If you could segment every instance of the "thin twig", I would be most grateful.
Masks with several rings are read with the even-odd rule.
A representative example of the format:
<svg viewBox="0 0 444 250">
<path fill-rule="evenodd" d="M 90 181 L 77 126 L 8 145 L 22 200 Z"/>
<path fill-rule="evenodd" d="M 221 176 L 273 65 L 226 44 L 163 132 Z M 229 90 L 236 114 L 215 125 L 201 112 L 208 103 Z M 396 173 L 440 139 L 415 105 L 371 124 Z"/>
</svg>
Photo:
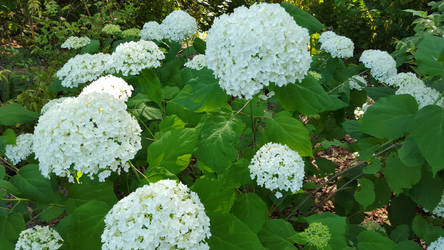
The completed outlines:
<svg viewBox="0 0 444 250">
<path fill-rule="evenodd" d="M 6 167 L 7 167 L 16 172 L 20 171 L 19 170 L 18 168 L 11 164 L 7 161 L 4 158 L 0 157 L 0 163 Z"/>
<path fill-rule="evenodd" d="M 238 115 L 242 110 L 246 108 L 246 107 L 251 101 L 252 100 L 248 100 L 241 108 L 242 109 L 240 109 L 233 115 Z"/>
</svg>

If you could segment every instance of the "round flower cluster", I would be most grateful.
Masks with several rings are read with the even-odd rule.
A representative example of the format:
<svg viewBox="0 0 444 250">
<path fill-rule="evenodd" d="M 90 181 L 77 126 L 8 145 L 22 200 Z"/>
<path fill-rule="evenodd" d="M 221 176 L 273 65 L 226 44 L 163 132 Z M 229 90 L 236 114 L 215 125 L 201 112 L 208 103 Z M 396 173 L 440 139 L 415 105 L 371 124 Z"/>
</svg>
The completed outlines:
<svg viewBox="0 0 444 250">
<path fill-rule="evenodd" d="M 132 159 L 141 147 L 141 128 L 135 119 L 127 112 L 125 103 L 106 93 L 92 93 L 81 95 L 79 97 L 66 99 L 61 103 L 53 106 L 40 117 L 34 131 L 33 151 L 39 162 L 39 167 L 42 175 L 48 178 L 51 173 L 61 177 L 67 177 L 72 183 L 78 171 L 92 179 L 98 174 L 99 181 L 104 181 L 113 171 L 120 174 L 121 170 L 127 171 L 129 167 L 128 161 Z"/>
<path fill-rule="evenodd" d="M 134 28 L 129 28 L 131 29 L 127 29 L 123 31 L 122 30 L 122 34 L 123 38 L 138 38 L 140 37 L 140 33 L 141 33 L 140 29 Z"/>
<path fill-rule="evenodd" d="M 60 248 L 63 244 L 63 240 L 59 234 L 53 229 L 47 226 L 43 226 L 37 225 L 37 226 L 25 230 L 20 233 L 19 238 L 15 246 L 15 250 L 39 250 L 43 249 L 50 250 L 55 250 Z"/>
<path fill-rule="evenodd" d="M 440 93 L 436 90 L 432 88 L 426 86 L 422 80 L 416 77 L 416 75 L 412 73 L 400 73 L 390 79 L 390 83 L 395 86 L 399 86 L 399 88 L 395 94 L 399 95 L 404 94 L 408 94 L 414 97 L 416 100 L 420 109 L 428 105 L 436 103 L 442 106 L 443 104 L 443 100 L 442 98 L 438 101 L 440 97 Z"/>
<path fill-rule="evenodd" d="M 331 31 L 327 31 L 327 32 L 322 33 L 319 40 L 321 44 L 321 49 L 326 51 L 326 52 L 330 53 L 333 58 L 348 58 L 353 56 L 354 46 L 354 44 L 352 40 L 344 36 L 340 36 Z"/>
<path fill-rule="evenodd" d="M 14 165 L 24 160 L 30 155 L 32 154 L 32 153 L 33 134 L 27 133 L 26 134 L 22 134 L 16 137 L 16 145 L 12 145 L 10 144 L 6 145 L 5 152 L 6 157 L 11 161 Z"/>
<path fill-rule="evenodd" d="M 323 249 L 327 247 L 328 243 L 331 238 L 331 233 L 329 232 L 329 228 L 325 225 L 321 223 L 317 222 L 316 222 L 309 224 L 308 228 L 307 228 L 301 233 L 306 240 L 308 245 L 309 245 L 318 249 Z"/>
<path fill-rule="evenodd" d="M 82 48 L 83 47 L 90 43 L 90 39 L 88 37 L 84 37 L 86 36 L 80 37 L 70 36 L 61 46 L 61 48 L 74 49 Z"/>
<path fill-rule="evenodd" d="M 81 54 L 74 57 L 68 60 L 64 65 L 57 73 L 57 77 L 62 81 L 61 84 L 62 86 L 70 88 L 76 87 L 80 84 L 88 82 L 95 80 L 99 77 L 105 72 L 106 72 L 108 63 L 111 59 L 111 55 L 100 53 L 95 54 Z"/>
<path fill-rule="evenodd" d="M 205 55 L 197 55 L 192 58 L 192 59 L 187 62 L 186 62 L 184 66 L 192 69 L 199 70 L 205 67 L 206 67 L 206 62 Z"/>
<path fill-rule="evenodd" d="M 197 23 L 194 17 L 190 16 L 189 14 L 184 11 L 180 10 L 175 10 L 168 15 L 162 22 L 161 27 L 163 38 L 178 42 L 179 42 L 192 37 L 196 33 L 198 29 Z"/>
<path fill-rule="evenodd" d="M 396 63 L 392 56 L 385 51 L 375 50 L 365 50 L 362 54 L 359 60 L 361 62 L 368 68 L 371 70 L 370 72 L 373 77 L 377 80 L 385 83 L 390 85 L 389 79 L 393 76 L 397 74 Z"/>
<path fill-rule="evenodd" d="M 428 250 L 443 250 L 444 248 L 444 236 L 442 236 L 440 237 L 429 245 L 427 249 Z"/>
<path fill-rule="evenodd" d="M 102 29 L 102 33 L 103 32 L 110 35 L 116 34 L 121 32 L 121 29 L 119 25 L 110 24 L 106 24 Z"/>
<path fill-rule="evenodd" d="M 210 226 L 210 221 L 205 212 L 204 206 L 201 203 L 197 194 L 189 190 L 188 187 L 173 180 L 162 180 L 139 188 L 118 202 L 109 212 L 105 218 L 105 228 L 101 237 L 103 245 L 101 249 L 210 249 L 204 239 L 211 237 Z"/>
<path fill-rule="evenodd" d="M 223 15 L 217 18 L 208 32 L 205 54 L 208 68 L 212 69 L 217 78 L 220 78 L 219 85 L 230 95 L 250 99 L 264 87 L 273 82 L 278 86 L 282 86 L 302 80 L 308 72 L 312 59 L 308 50 L 309 36 L 307 29 L 298 26 L 292 17 L 278 4 L 261 3 L 252 5 L 249 9 L 243 6 L 235 9 L 231 15 Z"/>
<path fill-rule="evenodd" d="M 110 63 L 110 70 L 115 70 L 116 72 L 120 72 L 125 76 L 132 75 L 136 75 L 140 73 L 143 69 L 148 68 L 156 68 L 160 66 L 160 60 L 166 58 L 162 52 L 154 42 L 141 40 L 137 42 L 132 41 L 124 43 L 118 45 L 115 51 L 112 55 L 112 59 Z"/>
<path fill-rule="evenodd" d="M 275 143 L 267 143 L 260 148 L 253 157 L 249 166 L 250 174 L 251 178 L 253 179 L 257 178 L 257 182 L 259 186 L 263 186 L 268 189 L 274 191 L 276 190 L 275 196 L 279 198 L 283 196 L 278 190 L 286 190 L 294 193 L 301 189 L 304 176 L 304 162 L 298 153 L 292 150 L 288 146 Z"/>
<path fill-rule="evenodd" d="M 45 113 L 54 106 L 60 104 L 67 99 L 74 98 L 72 97 L 62 97 L 55 99 L 51 100 L 43 106 L 40 113 L 43 114 Z"/>
<path fill-rule="evenodd" d="M 360 91 L 364 89 L 364 86 L 367 86 L 367 84 L 366 80 L 362 77 L 358 75 L 355 75 L 350 78 L 348 82 L 349 84 L 350 89 L 352 90 L 354 89 Z"/>
<path fill-rule="evenodd" d="M 83 89 L 80 95 L 88 94 L 94 92 L 107 93 L 122 101 L 126 102 L 131 95 L 134 88 L 121 78 L 110 75 L 100 78 L 89 85 Z"/>
<path fill-rule="evenodd" d="M 145 23 L 142 30 L 141 31 L 140 35 L 142 40 L 157 40 L 159 41 L 163 39 L 163 35 L 161 25 L 155 21 L 152 21 Z"/>
</svg>

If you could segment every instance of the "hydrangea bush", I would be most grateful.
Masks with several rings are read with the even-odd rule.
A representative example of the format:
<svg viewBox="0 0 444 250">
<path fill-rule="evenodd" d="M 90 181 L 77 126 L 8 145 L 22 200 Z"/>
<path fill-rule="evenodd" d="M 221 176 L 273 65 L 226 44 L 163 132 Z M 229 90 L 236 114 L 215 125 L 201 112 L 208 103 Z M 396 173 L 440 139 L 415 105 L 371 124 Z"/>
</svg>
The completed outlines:
<svg viewBox="0 0 444 250">
<path fill-rule="evenodd" d="M 72 57 L 56 73 L 57 78 L 48 88 L 49 95 L 34 112 L 14 102 L 0 106 L 0 224 L 6 230 L 0 230 L 0 249 L 34 245 L 45 250 L 47 235 L 53 235 L 61 249 L 385 249 L 441 249 L 443 236 L 444 158 L 443 62 L 444 38 L 418 26 L 416 35 L 402 40 L 413 48 L 400 47 L 392 54 L 375 48 L 356 55 L 352 41 L 323 26 L 315 17 L 293 5 L 261 3 L 235 9 L 231 14 L 217 17 L 205 41 L 195 36 L 197 29 L 194 18 L 183 11 L 175 11 L 159 24 L 149 19 L 140 32 L 141 40 L 134 35 L 122 40 L 120 28 L 108 25 L 103 28 L 103 37 L 72 53 Z M 61 237 L 46 233 L 40 237 L 33 231 L 49 224 Z M 381 220 L 375 220 L 374 214 L 386 216 Z"/>
</svg>

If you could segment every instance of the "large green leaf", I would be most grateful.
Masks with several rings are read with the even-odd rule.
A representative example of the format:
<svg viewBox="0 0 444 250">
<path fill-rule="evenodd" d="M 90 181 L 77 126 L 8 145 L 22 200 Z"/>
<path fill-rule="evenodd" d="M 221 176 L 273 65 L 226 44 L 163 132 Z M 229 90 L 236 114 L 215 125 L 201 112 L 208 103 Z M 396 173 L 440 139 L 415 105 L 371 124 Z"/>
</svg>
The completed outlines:
<svg viewBox="0 0 444 250">
<path fill-rule="evenodd" d="M 227 187 L 221 182 L 215 179 L 211 179 L 207 176 L 203 176 L 196 181 L 192 187 L 192 190 L 198 194 L 201 201 L 204 205 L 206 211 L 221 212 L 229 212 L 234 203 L 235 197 L 235 192 L 234 188 Z"/>
<path fill-rule="evenodd" d="M 424 240 L 429 244 L 434 241 L 440 237 L 444 235 L 444 228 L 443 228 L 439 226 L 435 226 L 430 224 L 423 218 L 419 215 L 417 215 L 414 219 L 412 225 L 412 229 L 415 234 L 419 237 Z"/>
<path fill-rule="evenodd" d="M 374 249 L 383 250 L 391 250 L 396 247 L 396 243 L 392 241 L 392 240 L 378 232 L 374 231 L 364 231 L 359 234 L 357 238 L 358 238 L 358 249 L 361 250 L 376 250 Z"/>
<path fill-rule="evenodd" d="M 74 184 L 68 187 L 68 194 L 69 198 L 67 202 L 66 201 L 66 206 L 68 214 L 72 213 L 76 208 L 92 200 L 96 200 L 104 202 L 110 206 L 114 205 L 117 201 L 117 197 L 115 196 L 112 182 L 107 181 L 103 183 L 87 184 Z"/>
<path fill-rule="evenodd" d="M 408 131 L 412 128 L 414 116 L 418 108 L 418 106 L 414 98 L 409 95 L 396 95 L 392 96 L 381 98 L 374 104 L 369 107 L 365 113 L 360 127 L 360 131 L 379 138 L 396 139 L 404 135 L 404 133 Z"/>
<path fill-rule="evenodd" d="M 293 17 L 297 24 L 308 29 L 310 33 L 310 34 L 315 33 L 321 31 L 324 27 L 317 19 L 308 13 L 296 6 L 286 2 L 282 2 L 281 5 L 289 14 Z"/>
<path fill-rule="evenodd" d="M 6 129 L 3 134 L 3 135 L 0 136 L 0 154 L 4 153 L 7 144 L 10 144 L 15 145 L 16 143 L 16 135 L 13 129 Z M 0 179 L 2 179 L 1 177 Z"/>
<path fill-rule="evenodd" d="M 405 241 L 399 242 L 397 246 L 391 250 L 422 250 L 423 248 L 415 242 L 406 240 Z"/>
<path fill-rule="evenodd" d="M 260 250 L 264 249 L 256 234 L 246 225 L 242 221 L 238 219 L 232 214 L 214 213 L 209 213 L 211 224 L 211 232 L 212 236 L 208 241 L 209 245 L 212 250 Z"/>
<path fill-rule="evenodd" d="M 10 104 L 0 107 L 0 125 L 8 126 L 12 126 L 18 124 L 28 123 L 36 120 L 39 116 L 40 115 L 36 113 L 28 110 L 24 107 L 18 104 L 14 103 Z"/>
<path fill-rule="evenodd" d="M 430 35 L 425 38 L 418 46 L 418 48 L 415 54 L 415 57 L 418 65 L 417 69 L 420 73 L 432 76 L 439 76 L 444 77 L 444 62 L 439 60 L 441 55 L 444 50 L 444 38 Z"/>
<path fill-rule="evenodd" d="M 92 40 L 86 45 L 82 48 L 80 52 L 81 54 L 85 54 L 87 53 L 92 54 L 98 52 L 100 48 L 100 44 L 101 45 L 99 40 L 94 40 L 96 39 Z"/>
<path fill-rule="evenodd" d="M 440 170 L 444 169 L 444 112 L 443 108 L 433 105 L 432 106 L 428 106 L 420 110 L 415 117 L 416 125 L 412 133 L 413 137 L 416 142 L 419 149 L 422 154 L 431 167 L 434 175 Z"/>
<path fill-rule="evenodd" d="M 221 173 L 237 158 L 238 152 L 237 148 L 240 141 L 240 136 L 246 125 L 241 120 L 234 116 L 215 115 L 217 114 L 208 117 L 205 121 L 202 127 L 197 151 L 196 154 L 198 159 L 207 165 L 216 172 Z"/>
<path fill-rule="evenodd" d="M 358 181 L 359 185 L 359 189 L 355 192 L 354 196 L 355 200 L 365 208 L 372 204 L 375 200 L 376 195 L 375 194 L 375 187 L 372 181 L 366 178 L 360 178 Z"/>
<path fill-rule="evenodd" d="M 274 91 L 279 102 L 287 111 L 297 111 L 307 115 L 320 113 L 326 111 L 338 110 L 348 105 L 334 96 L 330 96 L 323 88 L 317 79 L 310 75 L 307 75 L 301 83 L 298 82 L 281 87 L 276 87 Z"/>
<path fill-rule="evenodd" d="M 155 72 L 149 69 L 146 69 L 141 72 L 137 78 L 137 86 L 136 90 L 140 90 L 144 94 L 151 100 L 157 104 L 161 107 L 162 91 L 162 85 L 158 77 Z"/>
<path fill-rule="evenodd" d="M 416 209 L 417 205 L 410 198 L 410 197 L 401 194 L 397 197 L 392 198 L 388 211 L 389 212 L 388 217 L 391 224 L 394 227 L 399 226 L 397 225 L 409 224 L 411 223 L 416 213 Z"/>
<path fill-rule="evenodd" d="M 23 167 L 21 167 L 17 175 L 13 176 L 10 181 L 16 187 L 17 187 L 22 194 L 23 198 L 27 198 L 33 201 L 45 203 L 51 203 L 61 201 L 62 197 L 50 180 L 42 176 L 39 170 L 38 165 L 34 164 L 30 164 Z"/>
<path fill-rule="evenodd" d="M 129 107 L 128 110 L 131 114 L 138 118 L 143 122 L 144 122 L 152 120 L 158 120 L 162 118 L 162 113 L 160 109 L 153 107 L 149 106 L 145 103 L 141 103 L 133 107 Z"/>
<path fill-rule="evenodd" d="M 292 149 L 296 151 L 302 156 L 312 156 L 312 146 L 308 130 L 305 127 L 302 122 L 297 119 L 292 117 L 288 112 L 283 111 L 277 114 L 271 119 L 265 119 L 266 127 L 264 133 L 264 137 L 267 142 L 274 142 L 288 145 Z"/>
<path fill-rule="evenodd" d="M 238 196 L 233 207 L 231 211 L 235 216 L 241 220 L 247 225 L 248 225 L 253 232 L 258 233 L 266 221 L 268 217 L 268 210 L 267 206 L 263 200 L 259 196 L 254 193 L 246 193 Z"/>
<path fill-rule="evenodd" d="M 70 215 L 61 220 L 57 226 L 58 231 L 64 240 L 64 247 L 68 249 L 101 249 L 101 235 L 103 232 L 105 226 L 104 219 L 111 207 L 110 205 L 102 201 L 89 201 L 79 207 Z"/>
<path fill-rule="evenodd" d="M 431 172 L 427 171 L 423 171 L 422 177 L 419 183 L 412 188 L 410 192 L 411 198 L 419 205 L 431 211 L 438 205 L 441 200 L 442 195 L 444 191 L 444 183 L 437 175 L 434 179 Z"/>
<path fill-rule="evenodd" d="M 414 185 L 420 181 L 421 177 L 421 166 L 410 167 L 406 166 L 402 163 L 398 157 L 397 153 L 392 153 L 386 158 L 385 166 L 382 170 L 387 182 L 390 187 L 395 193 L 399 194 L 406 189 L 410 189 Z"/>
<path fill-rule="evenodd" d="M 426 162 L 424 158 L 421 154 L 417 145 L 412 136 L 407 136 L 402 146 L 398 151 L 399 157 L 402 163 L 406 165 L 407 166 L 411 166 L 411 167 L 415 166 L 424 165 Z"/>
<path fill-rule="evenodd" d="M 193 46 L 197 52 L 201 54 L 205 54 L 206 46 L 206 42 L 201 39 L 197 37 L 196 37 L 193 42 Z"/>
<path fill-rule="evenodd" d="M 264 225 L 258 235 L 263 245 L 267 248 L 271 250 L 277 249 L 282 250 L 293 250 L 297 249 L 293 244 L 292 240 L 289 239 L 297 234 L 296 233 L 291 224 L 282 219 L 271 219 L 266 221 Z"/>
<path fill-rule="evenodd" d="M 12 213 L 5 216 L 0 216 L 0 245 L 2 250 L 13 250 L 16 242 L 18 238 L 21 231 L 26 229 L 25 222 L 22 214 L 16 213 Z"/>
<path fill-rule="evenodd" d="M 222 175 L 219 175 L 219 180 L 223 182 L 223 185 L 236 188 L 248 183 L 251 181 L 250 172 L 248 168 L 250 162 L 246 159 L 240 159 L 222 173 Z"/>
<path fill-rule="evenodd" d="M 188 163 L 181 161 L 185 158 L 189 159 L 197 144 L 199 134 L 197 129 L 191 128 L 183 128 L 179 129 L 164 132 L 158 140 L 149 145 L 148 150 L 148 162 L 151 167 L 163 167 L 174 174 L 177 174 L 187 167 Z"/>
</svg>

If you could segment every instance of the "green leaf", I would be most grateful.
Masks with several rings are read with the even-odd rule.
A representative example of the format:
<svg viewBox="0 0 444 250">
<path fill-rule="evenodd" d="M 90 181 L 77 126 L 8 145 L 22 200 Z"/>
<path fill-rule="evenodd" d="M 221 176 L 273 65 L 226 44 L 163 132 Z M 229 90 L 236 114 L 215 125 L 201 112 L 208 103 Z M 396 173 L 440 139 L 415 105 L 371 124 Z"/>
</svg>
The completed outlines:
<svg viewBox="0 0 444 250">
<path fill-rule="evenodd" d="M 222 175 L 219 175 L 219 180 L 227 187 L 231 187 L 236 188 L 248 183 L 251 181 L 250 174 L 248 167 L 250 163 L 249 160 L 245 159 L 240 159 L 222 173 Z"/>
<path fill-rule="evenodd" d="M 25 166 L 21 167 L 17 175 L 13 176 L 10 180 L 13 185 L 19 189 L 23 196 L 23 198 L 27 198 L 33 201 L 39 202 L 46 203 L 56 202 L 62 200 L 62 197 L 50 180 L 42 176 L 39 170 L 38 165 L 34 164 L 30 164 Z"/>
<path fill-rule="evenodd" d="M 61 235 L 64 240 L 64 245 L 69 249 L 101 249 L 101 235 L 103 232 L 105 226 L 104 219 L 111 207 L 110 205 L 102 201 L 89 201 L 79 207 L 70 215 L 61 220 L 57 226 L 57 230 Z"/>
<path fill-rule="evenodd" d="M 229 212 L 234 203 L 235 197 L 235 191 L 233 188 L 225 187 L 219 180 L 211 179 L 207 176 L 203 176 L 196 180 L 194 184 L 191 189 L 198 194 L 201 201 L 204 205 L 206 211 L 217 212 Z"/>
<path fill-rule="evenodd" d="M 394 227 L 398 225 L 406 224 L 410 224 L 412 221 L 416 213 L 416 209 L 417 205 L 407 196 L 403 195 L 399 195 L 401 196 L 396 197 L 391 200 L 390 205 L 388 210 L 389 214 L 388 213 L 389 220 L 392 226 Z"/>
<path fill-rule="evenodd" d="M 317 19 L 308 13 L 296 6 L 286 2 L 282 2 L 281 5 L 294 19 L 297 24 L 308 29 L 310 33 L 310 34 L 315 33 L 321 31 L 324 27 Z"/>
<path fill-rule="evenodd" d="M 361 250 L 376 250 L 374 249 L 383 250 L 391 250 L 396 247 L 396 243 L 387 237 L 377 232 L 373 231 L 364 231 L 359 234 L 357 238 L 358 238 L 358 249 Z"/>
<path fill-rule="evenodd" d="M 2 165 L 0 167 L 0 180 L 4 179 L 4 178 L 6 175 L 5 167 Z"/>
<path fill-rule="evenodd" d="M 396 139 L 403 136 L 405 132 L 409 131 L 412 128 L 414 116 L 418 108 L 418 106 L 414 98 L 409 95 L 395 95 L 389 97 L 381 98 L 374 104 L 369 107 L 364 115 L 360 128 L 361 131 L 368 134 L 379 138 Z"/>
<path fill-rule="evenodd" d="M 412 199 L 418 204 L 430 211 L 431 211 L 440 203 L 444 187 L 444 183 L 442 181 L 438 176 L 434 178 L 431 172 L 427 171 L 423 171 L 422 177 L 419 183 L 413 187 L 410 191 L 410 195 Z"/>
<path fill-rule="evenodd" d="M 397 194 L 401 193 L 406 189 L 410 189 L 414 185 L 420 181 L 421 177 L 421 166 L 414 167 L 410 167 L 406 166 L 401 162 L 396 153 L 391 153 L 386 160 L 385 167 L 381 170 L 384 175 L 390 188 Z"/>
<path fill-rule="evenodd" d="M 384 179 L 377 178 L 374 182 L 375 200 L 373 204 L 365 210 L 370 211 L 378 208 L 385 207 L 390 200 L 392 196 L 392 193 L 388 185 Z"/>
<path fill-rule="evenodd" d="M 399 157 L 403 164 L 407 166 L 412 167 L 422 165 L 424 165 L 426 161 L 425 160 L 419 151 L 418 147 L 412 136 L 408 136 L 404 142 L 402 146 L 398 151 Z"/>
<path fill-rule="evenodd" d="M 316 165 L 317 165 L 319 169 L 321 174 L 320 176 L 323 177 L 331 174 L 335 172 L 336 166 L 333 162 L 324 158 L 320 157 L 318 158 L 316 158 Z"/>
<path fill-rule="evenodd" d="M 240 194 L 237 198 L 233 206 L 231 211 L 237 218 L 241 220 L 247 225 L 248 225 L 253 232 L 258 233 L 268 218 L 268 210 L 267 206 L 263 200 L 259 196 L 254 193 L 246 193 L 244 194 Z"/>
<path fill-rule="evenodd" d="M 39 217 L 40 217 L 41 220 L 45 222 L 48 222 L 55 219 L 61 215 L 62 215 L 65 210 L 63 207 L 52 206 L 48 206 L 45 210 L 43 210 Z"/>
<path fill-rule="evenodd" d="M 153 107 L 151 107 L 144 103 L 141 103 L 132 108 L 128 108 L 129 112 L 143 121 L 158 120 L 162 119 L 162 113 L 160 109 Z"/>
<path fill-rule="evenodd" d="M 416 243 L 415 242 L 406 240 L 399 243 L 398 244 L 393 250 L 422 250 L 423 248 L 421 247 Z"/>
<path fill-rule="evenodd" d="M 208 242 L 210 249 L 215 250 L 260 250 L 264 249 L 256 234 L 250 230 L 250 228 L 241 221 L 231 214 L 213 213 L 209 213 L 211 224 L 211 233 L 212 235 Z"/>
<path fill-rule="evenodd" d="M 148 146 L 148 154 L 147 156 L 150 167 L 162 167 L 166 169 L 174 174 L 177 174 L 187 167 L 188 164 L 184 165 L 182 162 L 178 162 L 178 158 L 184 155 L 188 155 L 192 154 L 197 144 L 199 134 L 197 129 L 191 128 L 182 128 L 180 129 L 172 130 L 162 133 L 160 138 Z"/>
<path fill-rule="evenodd" d="M 117 198 L 114 193 L 113 183 L 108 181 L 103 183 L 89 184 L 74 184 L 68 187 L 68 191 L 69 199 L 66 207 L 68 214 L 71 214 L 75 209 L 88 202 L 94 200 L 100 201 L 104 202 L 110 206 L 114 205 L 117 201 Z"/>
<path fill-rule="evenodd" d="M 430 165 L 432 167 L 432 171 L 434 175 L 440 170 L 444 169 L 444 110 L 440 107 L 434 105 L 432 106 L 427 106 L 419 111 L 415 118 L 416 126 L 413 131 L 412 135 L 422 155 Z"/>
<path fill-rule="evenodd" d="M 228 97 L 225 93 L 220 87 L 217 80 L 213 78 L 211 72 L 205 71 L 199 71 L 195 78 L 189 80 L 187 84 L 172 101 L 192 111 L 199 112 L 210 112 L 218 110 L 222 107 L 226 105 Z M 211 74 L 211 78 L 206 75 Z"/>
<path fill-rule="evenodd" d="M 442 51 L 444 51 L 444 38 L 436 36 L 430 35 L 422 40 L 419 44 L 417 48 L 418 48 L 415 54 L 415 57 L 418 65 L 417 70 L 418 72 L 426 75 L 435 76 L 439 76 L 444 77 L 444 62 L 439 61 Z"/>
<path fill-rule="evenodd" d="M 159 127 L 160 131 L 164 132 L 169 130 L 176 129 L 184 128 L 186 124 L 177 116 L 175 115 L 170 115 L 166 117 L 160 122 Z"/>
<path fill-rule="evenodd" d="M 301 219 L 308 223 L 319 222 L 329 227 L 329 230 L 331 234 L 331 238 L 329 242 L 329 246 L 333 249 L 342 249 L 348 246 L 345 238 L 347 225 L 346 221 L 346 217 L 342 217 L 331 213 L 325 212 L 323 213 L 315 214 L 308 217 Z"/>
<path fill-rule="evenodd" d="M 140 88 L 143 94 L 144 94 L 151 100 L 157 104 L 158 104 L 160 108 L 162 106 L 161 102 L 162 98 L 162 85 L 159 79 L 155 73 L 151 69 L 146 69 L 141 72 L 137 78 L 138 87 Z"/>
<path fill-rule="evenodd" d="M 2 249 L 7 250 L 13 250 L 16 242 L 19 236 L 20 232 L 26 229 L 25 222 L 22 214 L 16 213 L 12 213 L 5 216 L 0 216 L 0 245 Z"/>
<path fill-rule="evenodd" d="M 301 83 L 298 82 L 281 87 L 277 87 L 274 89 L 277 98 L 282 107 L 288 111 L 297 111 L 307 115 L 320 113 L 326 111 L 333 111 L 347 106 L 348 105 L 337 98 L 337 97 L 328 95 L 319 82 L 312 75 L 307 75 Z"/>
<path fill-rule="evenodd" d="M 161 180 L 167 179 L 178 180 L 177 176 L 166 169 L 161 167 L 149 167 L 145 170 L 144 174 L 147 178 L 149 183 L 154 183 Z"/>
<path fill-rule="evenodd" d="M 417 215 L 414 219 L 412 225 L 412 229 L 415 234 L 419 237 L 424 240 L 429 244 L 434 241 L 440 237 L 444 235 L 444 228 L 438 226 L 434 226 L 430 224 L 423 218 L 419 215 Z"/>
<path fill-rule="evenodd" d="M 287 112 L 284 111 L 277 114 L 271 119 L 266 119 L 266 128 L 264 133 L 264 137 L 267 142 L 273 142 L 285 144 L 293 150 L 297 151 L 301 156 L 312 156 L 312 146 L 308 130 L 305 127 L 302 122 L 294 118 Z"/>
<path fill-rule="evenodd" d="M 86 54 L 87 53 L 92 54 L 98 52 L 100 48 L 100 41 L 95 39 L 88 42 L 90 43 L 86 45 L 81 49 L 80 53 L 82 54 Z"/>
<path fill-rule="evenodd" d="M 223 115 L 216 114 L 208 117 L 204 122 L 201 132 L 198 147 L 196 154 L 197 158 L 213 170 L 221 174 L 238 156 L 238 146 L 240 142 L 240 136 L 246 125 L 241 120 L 234 116 L 227 117 Z"/>
<path fill-rule="evenodd" d="M 16 143 L 16 135 L 13 129 L 6 129 L 3 134 L 4 135 L 0 136 L 0 154 L 4 153 L 5 149 L 6 149 L 6 145 L 11 144 L 11 145 L 15 145 Z M 0 179 L 2 179 L 1 177 Z"/>
<path fill-rule="evenodd" d="M 374 100 L 376 101 L 381 98 L 383 97 L 387 97 L 395 95 L 395 91 L 396 92 L 393 88 L 387 87 L 367 87 L 364 89 L 368 96 Z"/>
<path fill-rule="evenodd" d="M 284 250 L 294 250 L 298 249 L 293 245 L 291 238 L 297 235 L 291 224 L 282 219 L 268 219 L 265 223 L 261 230 L 258 234 L 260 240 L 265 247 L 271 250 L 275 249 Z"/>
<path fill-rule="evenodd" d="M 203 40 L 197 37 L 196 37 L 193 42 L 193 46 L 197 52 L 201 54 L 205 54 L 206 46 L 206 42 Z"/>
<path fill-rule="evenodd" d="M 372 181 L 366 178 L 361 178 L 358 180 L 359 186 L 359 187 L 357 191 L 355 191 L 354 197 L 356 201 L 360 204 L 365 208 L 372 204 L 375 200 L 375 194 L 374 185 Z"/>
<path fill-rule="evenodd" d="M 382 165 L 381 161 L 379 159 L 375 158 L 374 158 L 370 161 L 369 165 L 363 168 L 363 173 L 368 174 L 376 174 L 381 169 Z"/>
<path fill-rule="evenodd" d="M 396 242 L 400 242 L 408 240 L 408 239 L 410 235 L 410 225 L 404 224 L 400 224 L 402 225 L 399 225 L 391 231 L 390 236 L 391 239 Z"/>
<path fill-rule="evenodd" d="M 28 123 L 35 121 L 39 116 L 40 115 L 36 113 L 28 110 L 24 107 L 18 104 L 14 103 L 6 105 L 0 107 L 0 125 L 9 126 L 13 126 L 17 124 L 21 124 Z"/>
</svg>

